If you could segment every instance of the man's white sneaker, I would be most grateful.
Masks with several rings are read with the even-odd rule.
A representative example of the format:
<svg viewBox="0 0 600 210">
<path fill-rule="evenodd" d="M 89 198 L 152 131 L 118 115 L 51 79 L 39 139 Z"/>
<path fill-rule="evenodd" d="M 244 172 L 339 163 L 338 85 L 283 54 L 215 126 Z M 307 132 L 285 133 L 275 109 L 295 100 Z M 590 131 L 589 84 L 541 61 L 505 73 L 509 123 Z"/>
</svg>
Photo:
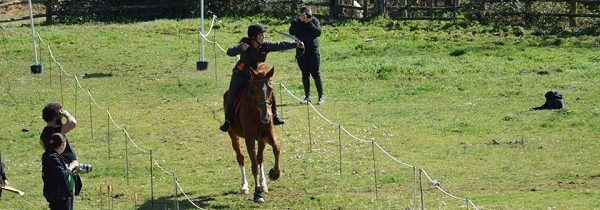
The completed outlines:
<svg viewBox="0 0 600 210">
<path fill-rule="evenodd" d="M 319 99 L 317 104 L 320 105 L 324 104 L 325 102 L 323 97 L 319 98 Z"/>
</svg>

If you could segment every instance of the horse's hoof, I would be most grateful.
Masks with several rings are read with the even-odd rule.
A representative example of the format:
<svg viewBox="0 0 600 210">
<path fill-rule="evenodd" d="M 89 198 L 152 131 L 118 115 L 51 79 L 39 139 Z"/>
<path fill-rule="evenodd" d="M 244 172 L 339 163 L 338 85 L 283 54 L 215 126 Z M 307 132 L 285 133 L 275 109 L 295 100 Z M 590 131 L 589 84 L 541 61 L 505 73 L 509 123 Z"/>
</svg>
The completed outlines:
<svg viewBox="0 0 600 210">
<path fill-rule="evenodd" d="M 254 197 L 254 202 L 257 203 L 264 203 L 265 201 L 264 197 L 263 196 L 263 192 L 257 190 L 256 192 L 255 190 Z"/>
<path fill-rule="evenodd" d="M 240 188 L 240 194 L 242 194 L 247 195 L 249 192 L 248 188 Z"/>
<path fill-rule="evenodd" d="M 271 170 L 270 168 L 269 175 L 269 179 L 272 180 L 276 180 L 280 177 L 280 173 L 279 171 L 275 171 L 273 167 Z"/>
</svg>

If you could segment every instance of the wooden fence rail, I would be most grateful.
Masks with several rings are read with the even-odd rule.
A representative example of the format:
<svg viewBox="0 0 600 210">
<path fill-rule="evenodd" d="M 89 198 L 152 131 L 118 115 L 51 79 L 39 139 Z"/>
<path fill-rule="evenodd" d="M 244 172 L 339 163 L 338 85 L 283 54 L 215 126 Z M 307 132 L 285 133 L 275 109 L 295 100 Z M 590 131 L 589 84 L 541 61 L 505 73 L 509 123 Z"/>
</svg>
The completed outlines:
<svg viewBox="0 0 600 210">
<path fill-rule="evenodd" d="M 33 18 L 40 18 L 45 17 L 47 23 L 51 23 L 53 18 L 54 13 L 52 10 L 53 6 L 51 6 L 63 0 L 31 0 L 32 4 L 44 4 L 46 9 L 45 13 L 37 14 L 32 14 Z M 29 0 L 17 0 L 13 1 L 7 2 L 0 4 L 0 9 L 5 8 L 7 8 L 15 5 L 19 5 L 28 4 Z M 26 20 L 30 18 L 29 16 L 23 16 L 25 17 L 16 18 L 4 19 L 0 19 L 0 23 L 13 22 L 17 21 Z"/>
</svg>

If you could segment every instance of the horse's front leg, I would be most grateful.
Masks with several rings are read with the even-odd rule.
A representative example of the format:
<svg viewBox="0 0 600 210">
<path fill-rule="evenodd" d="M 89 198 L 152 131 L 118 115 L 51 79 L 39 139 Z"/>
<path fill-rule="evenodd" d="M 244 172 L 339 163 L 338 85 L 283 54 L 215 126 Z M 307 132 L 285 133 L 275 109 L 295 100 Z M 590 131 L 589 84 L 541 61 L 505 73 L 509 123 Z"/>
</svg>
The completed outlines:
<svg viewBox="0 0 600 210">
<path fill-rule="evenodd" d="M 277 180 L 280 176 L 280 168 L 279 159 L 281 148 L 281 147 L 273 131 L 270 137 L 270 144 L 271 144 L 274 156 L 274 162 L 275 160 L 274 166 L 269 172 L 269 178 L 272 180 Z"/>
<path fill-rule="evenodd" d="M 267 188 L 266 178 L 264 172 L 264 156 L 265 144 L 264 140 L 260 139 L 258 142 L 258 151 L 257 156 L 259 168 L 259 187 L 261 188 L 262 192 L 268 192 L 268 186 Z"/>
<path fill-rule="evenodd" d="M 248 194 L 249 189 L 244 166 L 244 156 L 242 152 L 241 153 L 241 148 L 239 140 L 239 136 L 236 135 L 230 132 L 229 133 L 230 137 L 232 141 L 232 147 L 236 154 L 236 159 L 238 163 L 240 169 L 241 183 L 240 189 L 240 193 L 244 194 Z"/>
<path fill-rule="evenodd" d="M 251 138 L 246 138 L 245 140 L 248 153 L 251 161 L 252 167 L 252 174 L 253 172 L 255 190 L 254 195 L 254 202 L 260 203 L 264 202 L 264 200 L 262 192 L 260 188 L 259 187 L 258 175 L 259 167 L 257 159 L 257 157 L 255 149 L 255 140 Z"/>
</svg>

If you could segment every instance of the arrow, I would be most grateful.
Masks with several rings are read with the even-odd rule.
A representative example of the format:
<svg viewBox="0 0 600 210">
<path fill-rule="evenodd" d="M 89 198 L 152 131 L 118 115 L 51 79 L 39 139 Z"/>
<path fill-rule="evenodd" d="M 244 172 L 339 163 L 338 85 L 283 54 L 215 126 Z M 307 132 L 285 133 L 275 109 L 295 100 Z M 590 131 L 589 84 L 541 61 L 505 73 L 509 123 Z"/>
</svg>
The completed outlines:
<svg viewBox="0 0 600 210">
<path fill-rule="evenodd" d="M 301 40 L 300 40 L 296 37 L 293 35 L 286 33 L 278 31 L 275 31 L 278 33 L 283 36 L 290 38 L 296 41 L 297 42 L 301 42 Z"/>
</svg>

